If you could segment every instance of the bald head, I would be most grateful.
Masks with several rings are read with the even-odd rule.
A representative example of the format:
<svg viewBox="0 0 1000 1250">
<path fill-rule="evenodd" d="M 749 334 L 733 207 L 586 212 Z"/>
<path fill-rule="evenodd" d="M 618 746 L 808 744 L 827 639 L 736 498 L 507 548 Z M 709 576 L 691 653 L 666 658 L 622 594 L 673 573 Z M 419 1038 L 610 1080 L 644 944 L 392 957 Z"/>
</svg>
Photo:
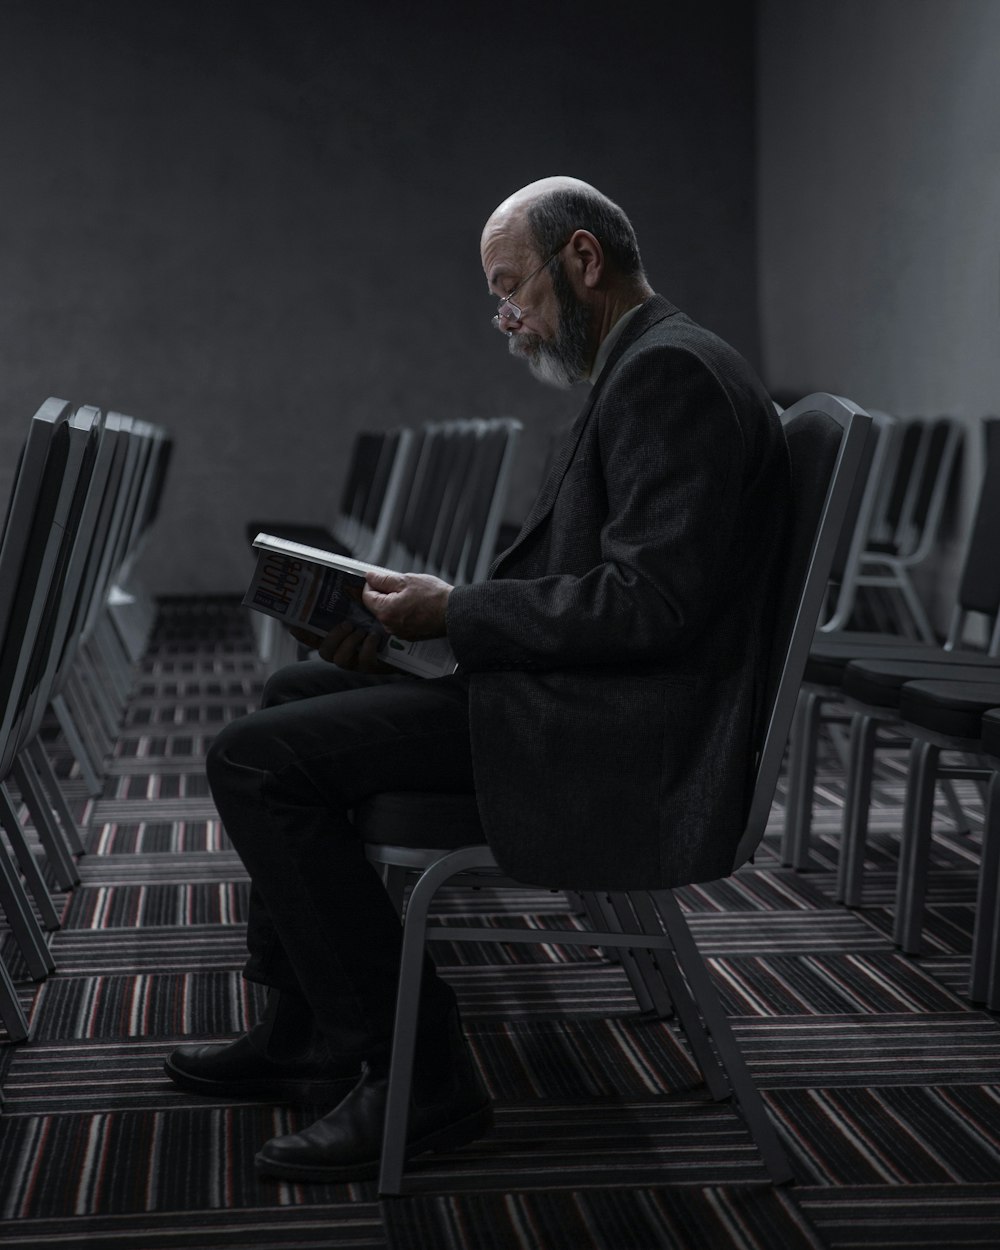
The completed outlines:
<svg viewBox="0 0 1000 1250">
<path fill-rule="evenodd" d="M 603 248 L 605 260 L 617 278 L 644 281 L 638 246 L 634 231 L 624 211 L 614 202 L 590 184 L 574 177 L 559 175 L 537 180 L 516 191 L 499 204 L 483 228 L 482 245 L 498 232 L 521 245 L 526 245 L 540 256 L 548 255 L 562 245 L 575 230 L 583 229 L 591 233 Z"/>
</svg>

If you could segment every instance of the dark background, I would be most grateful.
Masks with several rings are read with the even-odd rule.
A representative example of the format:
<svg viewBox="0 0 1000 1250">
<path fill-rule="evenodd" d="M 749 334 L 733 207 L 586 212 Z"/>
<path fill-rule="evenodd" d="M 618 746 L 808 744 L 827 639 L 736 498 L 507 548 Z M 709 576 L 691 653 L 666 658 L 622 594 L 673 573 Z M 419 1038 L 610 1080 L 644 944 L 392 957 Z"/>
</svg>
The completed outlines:
<svg viewBox="0 0 1000 1250">
<path fill-rule="evenodd" d="M 863 335 L 872 368 L 854 378 L 857 341 L 840 342 L 828 322 L 844 319 L 827 291 L 810 290 L 807 265 L 831 256 L 831 227 L 841 242 L 888 164 L 872 152 L 867 186 L 834 184 L 856 215 L 848 218 L 819 194 L 841 151 L 899 141 L 865 123 L 910 72 L 906 56 L 886 83 L 877 48 L 912 39 L 940 48 L 943 23 L 958 42 L 948 74 L 969 73 L 959 53 L 1000 32 L 991 0 L 877 0 L 819 5 L 811 0 L 722 0 L 514 5 L 368 3 L 40 3 L 0 0 L 0 494 L 5 496 L 26 420 L 47 395 L 113 408 L 164 425 L 176 435 L 176 452 L 161 521 L 144 561 L 145 581 L 154 592 L 241 590 L 250 566 L 242 530 L 249 515 L 330 516 L 354 430 L 459 416 L 518 415 L 527 427 L 508 513 L 513 520 L 527 510 L 552 431 L 574 415 L 582 396 L 539 387 L 496 334 L 477 251 L 481 225 L 500 199 L 530 180 L 555 172 L 585 177 L 621 203 L 635 221 L 652 285 L 742 349 L 774 390 L 863 388 L 856 401 L 882 407 L 904 398 Z M 908 125 L 918 147 L 933 113 L 938 134 L 997 101 L 988 82 L 957 120 L 924 98 Z M 985 409 L 997 378 L 991 357 L 978 390 L 964 398 L 971 419 Z M 903 202 L 916 165 L 896 158 L 887 195 Z M 789 212 L 789 191 L 809 187 L 808 213 Z M 803 323 L 817 325 L 816 340 L 788 348 Z M 996 122 L 973 145 L 986 156 L 997 135 Z M 846 289 L 852 317 L 864 317 L 865 299 Z M 853 245 L 835 263 L 838 274 L 859 254 Z M 892 347 L 900 374 L 908 340 Z M 881 318 L 899 335 L 891 301 Z M 974 300 L 962 317 L 980 323 Z"/>
</svg>

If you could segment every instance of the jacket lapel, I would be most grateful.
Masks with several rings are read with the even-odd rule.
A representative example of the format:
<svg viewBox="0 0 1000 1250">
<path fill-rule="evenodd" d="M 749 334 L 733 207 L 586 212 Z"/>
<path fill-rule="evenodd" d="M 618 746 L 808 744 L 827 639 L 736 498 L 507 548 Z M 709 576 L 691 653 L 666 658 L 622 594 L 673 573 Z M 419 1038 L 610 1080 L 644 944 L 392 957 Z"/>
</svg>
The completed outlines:
<svg viewBox="0 0 1000 1250">
<path fill-rule="evenodd" d="M 582 410 L 575 420 L 561 446 L 516 539 L 493 563 L 489 576 L 495 576 L 501 565 L 545 518 L 553 506 L 561 483 L 575 455 L 578 444 L 595 405 L 609 376 L 625 351 L 653 325 L 677 313 L 678 309 L 662 296 L 654 295 L 642 307 L 625 328 L 607 360 L 597 383 L 593 386 Z"/>
</svg>

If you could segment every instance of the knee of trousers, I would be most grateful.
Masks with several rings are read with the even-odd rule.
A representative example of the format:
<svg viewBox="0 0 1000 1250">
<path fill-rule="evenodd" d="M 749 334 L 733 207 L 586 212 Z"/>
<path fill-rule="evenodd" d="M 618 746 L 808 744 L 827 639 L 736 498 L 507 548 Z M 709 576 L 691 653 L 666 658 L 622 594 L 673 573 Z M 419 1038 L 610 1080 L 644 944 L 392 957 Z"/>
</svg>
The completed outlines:
<svg viewBox="0 0 1000 1250">
<path fill-rule="evenodd" d="M 215 737 L 206 752 L 205 769 L 210 786 L 213 790 L 231 774 L 233 769 L 249 768 L 264 771 L 272 771 L 280 762 L 281 752 L 272 735 L 258 723 L 258 718 L 253 712 L 224 726 Z"/>
<path fill-rule="evenodd" d="M 321 660 L 304 660 L 286 666 L 271 674 L 264 685 L 260 705 L 264 709 L 322 694 L 335 693 L 356 683 L 357 678 L 329 662 Z"/>
</svg>

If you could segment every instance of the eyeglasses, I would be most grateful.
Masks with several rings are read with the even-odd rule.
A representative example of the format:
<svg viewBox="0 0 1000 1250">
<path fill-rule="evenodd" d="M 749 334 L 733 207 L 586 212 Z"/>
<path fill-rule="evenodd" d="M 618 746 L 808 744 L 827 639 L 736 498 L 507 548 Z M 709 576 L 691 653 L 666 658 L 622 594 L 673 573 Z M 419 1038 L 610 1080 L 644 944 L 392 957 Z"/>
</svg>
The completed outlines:
<svg viewBox="0 0 1000 1250">
<path fill-rule="evenodd" d="M 524 278 L 505 296 L 500 299 L 497 312 L 492 319 L 492 323 L 495 328 L 502 329 L 504 321 L 520 321 L 523 314 L 523 307 L 513 302 L 513 297 L 520 291 L 538 274 L 562 251 L 566 244 L 564 243 L 548 256 L 537 268 Z"/>
</svg>

